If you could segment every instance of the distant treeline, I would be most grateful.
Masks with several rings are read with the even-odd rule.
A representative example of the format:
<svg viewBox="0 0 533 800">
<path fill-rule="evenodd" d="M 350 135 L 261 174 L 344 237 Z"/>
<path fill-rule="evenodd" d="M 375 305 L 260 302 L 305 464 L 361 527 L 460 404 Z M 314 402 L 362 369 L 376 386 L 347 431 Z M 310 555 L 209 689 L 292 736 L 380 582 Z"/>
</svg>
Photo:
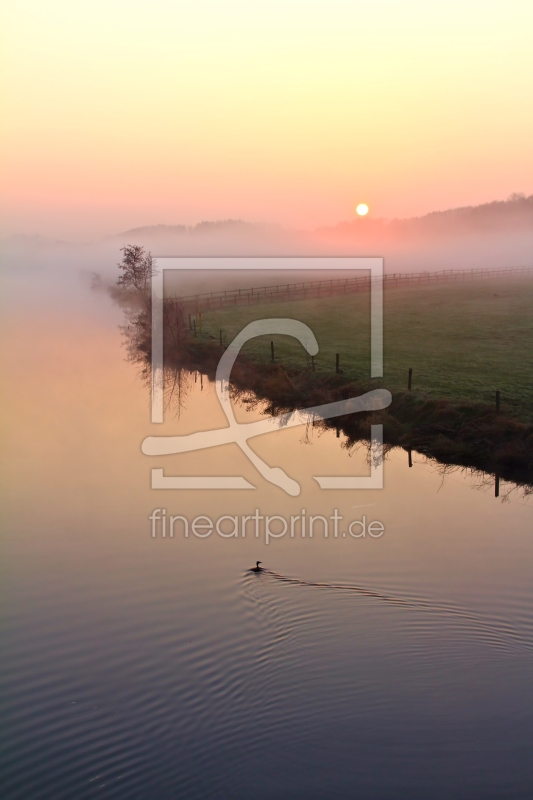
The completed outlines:
<svg viewBox="0 0 533 800">
<path fill-rule="evenodd" d="M 507 200 L 432 212 L 423 216 L 400 219 L 390 219 L 366 217 L 343 222 L 331 227 L 322 227 L 317 229 L 317 234 L 342 235 L 353 234 L 372 237 L 380 232 L 395 236 L 432 234 L 450 232 L 467 232 L 514 229 L 533 229 L 533 196 L 516 193 L 510 196 Z M 192 226 L 180 224 L 172 225 L 156 225 L 134 228 L 117 235 L 121 237 L 135 238 L 148 235 L 179 236 L 201 236 L 207 234 L 232 233 L 243 235 L 255 232 L 279 231 L 281 227 L 274 225 L 268 226 L 246 222 L 241 219 L 225 219 L 227 220 L 204 221 Z"/>
<path fill-rule="evenodd" d="M 398 237 L 417 236 L 453 233 L 471 233 L 504 230 L 533 229 L 533 196 L 515 193 L 504 201 L 496 201 L 476 206 L 469 206 L 434 212 L 418 217 L 399 219 L 384 219 L 360 218 L 340 223 L 336 226 L 320 228 L 319 233 L 333 235 L 355 235 L 359 238 L 384 234 L 388 237 Z"/>
<path fill-rule="evenodd" d="M 122 238 L 129 237 L 129 238 L 157 234 L 172 237 L 176 235 L 190 235 L 194 236 L 224 232 L 241 234 L 258 230 L 279 230 L 280 226 L 276 225 L 267 226 L 250 223 L 240 219 L 225 219 L 227 220 L 204 221 L 192 226 L 182 225 L 184 224 L 168 225 L 162 224 L 133 228 L 115 235 Z"/>
</svg>

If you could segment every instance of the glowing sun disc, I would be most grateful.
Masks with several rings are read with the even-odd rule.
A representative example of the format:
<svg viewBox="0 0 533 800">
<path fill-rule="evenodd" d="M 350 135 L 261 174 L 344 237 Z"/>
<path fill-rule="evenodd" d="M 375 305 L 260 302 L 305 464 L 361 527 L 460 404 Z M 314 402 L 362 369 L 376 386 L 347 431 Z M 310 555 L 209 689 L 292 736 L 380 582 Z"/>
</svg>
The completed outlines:
<svg viewBox="0 0 533 800">
<path fill-rule="evenodd" d="M 364 216 L 368 214 L 369 209 L 368 205 L 364 203 L 361 203 L 357 205 L 356 209 L 356 213 L 360 216 Z"/>
</svg>

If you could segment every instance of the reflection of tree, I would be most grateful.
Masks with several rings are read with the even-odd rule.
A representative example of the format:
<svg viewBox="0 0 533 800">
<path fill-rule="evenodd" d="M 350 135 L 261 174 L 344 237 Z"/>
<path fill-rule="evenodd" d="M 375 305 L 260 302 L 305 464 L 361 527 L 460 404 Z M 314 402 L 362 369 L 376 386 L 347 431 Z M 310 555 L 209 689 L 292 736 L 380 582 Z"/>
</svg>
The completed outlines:
<svg viewBox="0 0 533 800">
<path fill-rule="evenodd" d="M 124 323 L 120 328 L 127 353 L 127 360 L 139 367 L 142 380 L 147 385 L 151 385 L 151 352 L 152 318 L 151 279 L 155 272 L 152 256 L 141 247 L 132 245 L 123 248 L 124 257 L 118 266 L 122 273 L 110 291 L 115 300 L 123 307 Z M 181 367 L 181 363 L 185 353 L 187 336 L 183 304 L 178 297 L 163 298 L 163 375 L 165 404 L 169 406 L 175 402 L 179 413 L 191 384 L 189 372 Z"/>
<path fill-rule="evenodd" d="M 459 475 L 463 478 L 468 478 L 473 489 L 485 492 L 494 492 L 495 484 L 495 475 L 472 467 L 468 467 L 450 464 L 442 464 L 428 456 L 423 456 L 424 462 L 428 462 L 434 466 L 436 472 L 442 477 L 441 488 L 444 484 L 446 478 L 453 475 Z M 518 484 L 512 481 L 502 481 L 499 484 L 499 497 L 502 503 L 506 503 L 513 502 L 512 496 L 518 494 L 519 497 L 526 498 L 533 495 L 533 484 L 529 483 L 522 483 Z"/>
</svg>

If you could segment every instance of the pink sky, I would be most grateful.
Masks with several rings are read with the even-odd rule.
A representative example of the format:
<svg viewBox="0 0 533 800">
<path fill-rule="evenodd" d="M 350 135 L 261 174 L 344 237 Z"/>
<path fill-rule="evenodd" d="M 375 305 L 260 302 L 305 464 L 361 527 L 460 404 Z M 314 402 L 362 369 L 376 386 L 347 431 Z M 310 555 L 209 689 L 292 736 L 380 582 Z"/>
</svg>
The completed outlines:
<svg viewBox="0 0 533 800">
<path fill-rule="evenodd" d="M 512 192 L 533 193 L 533 50 L 529 33 L 533 28 L 533 4 L 527 0 L 420 3 L 415 0 L 281 1 L 109 2 L 20 0 L 4 10 L 2 177 L 2 234 L 29 233 L 83 240 L 139 225 L 185 223 L 231 217 L 308 228 L 352 218 L 357 202 L 368 202 L 373 216 L 409 216 L 433 210 L 505 198 Z"/>
</svg>

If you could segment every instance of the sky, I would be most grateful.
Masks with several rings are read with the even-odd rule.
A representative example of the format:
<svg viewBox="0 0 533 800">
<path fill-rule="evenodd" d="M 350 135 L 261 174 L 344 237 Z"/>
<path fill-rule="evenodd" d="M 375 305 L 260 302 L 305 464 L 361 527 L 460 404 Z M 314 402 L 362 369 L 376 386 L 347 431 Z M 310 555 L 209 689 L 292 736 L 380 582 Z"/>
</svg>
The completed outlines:
<svg viewBox="0 0 533 800">
<path fill-rule="evenodd" d="M 5 0 L 2 15 L 1 235 L 32 234 L 84 241 L 140 225 L 194 223 L 209 219 L 239 218 L 307 229 L 353 218 L 357 203 L 367 202 L 374 217 L 402 217 L 505 198 L 513 192 L 533 193 L 533 3 L 529 0 L 348 0 L 243 0 L 90 0 Z"/>
</svg>

